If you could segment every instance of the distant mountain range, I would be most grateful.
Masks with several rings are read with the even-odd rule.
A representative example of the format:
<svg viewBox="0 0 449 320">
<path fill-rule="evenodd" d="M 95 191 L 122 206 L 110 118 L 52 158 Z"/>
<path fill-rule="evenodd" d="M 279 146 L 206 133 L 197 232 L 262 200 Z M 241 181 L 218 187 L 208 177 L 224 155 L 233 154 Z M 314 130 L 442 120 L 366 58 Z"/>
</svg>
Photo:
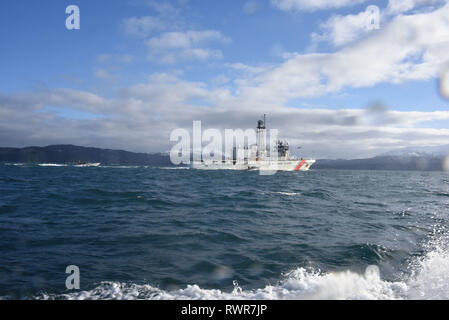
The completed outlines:
<svg viewBox="0 0 449 320">
<path fill-rule="evenodd" d="M 372 170 L 413 170 L 436 171 L 445 171 L 449 170 L 449 161 L 446 159 L 449 154 L 449 145 L 443 145 L 445 146 L 427 147 L 414 147 L 398 149 L 390 151 L 380 156 L 366 159 L 340 160 L 318 160 L 313 169 L 349 169 Z"/>
<path fill-rule="evenodd" d="M 386 153 L 381 156 L 402 156 L 419 157 L 423 157 L 427 158 L 432 157 L 444 157 L 449 155 L 449 145 L 441 145 L 443 146 L 421 147 L 412 147 L 393 150 Z"/>
<path fill-rule="evenodd" d="M 174 166 L 171 162 L 168 154 L 156 153 L 157 154 L 135 153 L 126 151 L 83 147 L 71 145 L 55 145 L 44 147 L 10 148 L 0 148 L 0 162 L 7 163 L 33 163 L 38 164 L 45 163 L 64 164 L 81 162 L 100 163 L 103 165 L 136 166 Z M 411 148 L 395 150 L 380 156 L 371 158 L 347 160 L 341 159 L 335 160 L 321 159 L 311 168 L 316 169 L 393 170 L 417 170 L 434 171 L 449 170 L 449 162 L 445 160 L 449 149 L 449 145 L 438 147 Z"/>
<path fill-rule="evenodd" d="M 103 165 L 141 166 L 149 165 L 150 166 L 172 166 L 169 156 L 160 153 L 154 154 L 136 153 L 119 150 L 114 150 L 94 148 L 83 147 L 71 145 L 52 145 L 54 146 L 40 147 L 12 148 L 0 148 L 0 162 L 23 163 L 41 163 L 64 164 L 81 162 L 100 163 Z"/>
<path fill-rule="evenodd" d="M 332 160 L 327 160 L 325 159 L 317 160 L 316 164 L 311 168 L 316 169 L 337 169 L 370 170 L 408 170 L 431 171 L 441 171 L 448 170 L 447 164 L 445 162 L 445 157 L 441 156 L 428 156 L 424 157 L 420 156 L 380 156 L 371 158 L 365 159 L 342 160 L 344 159 Z"/>
</svg>

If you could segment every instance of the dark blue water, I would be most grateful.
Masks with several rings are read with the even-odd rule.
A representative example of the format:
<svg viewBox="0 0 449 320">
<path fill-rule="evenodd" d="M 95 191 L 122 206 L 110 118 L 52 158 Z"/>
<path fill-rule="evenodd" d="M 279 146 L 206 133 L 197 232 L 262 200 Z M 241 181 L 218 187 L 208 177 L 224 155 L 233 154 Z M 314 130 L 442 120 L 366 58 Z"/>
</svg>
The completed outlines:
<svg viewBox="0 0 449 320">
<path fill-rule="evenodd" d="M 273 176 L 260 176 L 258 172 L 202 171 L 183 169 L 102 167 L 94 168 L 21 166 L 0 165 L 0 298 L 133 298 L 156 299 L 191 298 L 205 299 L 238 298 L 296 299 L 307 298 L 368 299 L 449 298 L 449 256 L 446 250 L 446 229 L 448 225 L 449 191 L 449 174 L 440 172 L 345 171 L 314 170 L 307 172 L 280 172 Z M 78 265 L 81 275 L 81 290 L 66 290 L 67 265 Z"/>
</svg>

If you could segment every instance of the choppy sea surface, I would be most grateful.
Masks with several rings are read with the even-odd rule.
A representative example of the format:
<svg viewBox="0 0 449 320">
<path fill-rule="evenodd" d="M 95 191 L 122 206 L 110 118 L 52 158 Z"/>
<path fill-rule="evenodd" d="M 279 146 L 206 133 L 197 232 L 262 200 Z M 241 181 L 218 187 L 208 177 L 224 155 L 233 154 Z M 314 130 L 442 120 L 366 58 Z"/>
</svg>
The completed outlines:
<svg viewBox="0 0 449 320">
<path fill-rule="evenodd" d="M 87 168 L 0 164 L 0 298 L 5 299 L 449 299 L 449 173 L 433 172 L 356 171 L 314 170 L 307 172 L 280 172 L 272 176 L 262 176 L 255 172 L 219 171 L 139 167 L 109 167 Z M 66 290 L 67 265 L 77 265 L 80 270 L 80 290 Z"/>
</svg>

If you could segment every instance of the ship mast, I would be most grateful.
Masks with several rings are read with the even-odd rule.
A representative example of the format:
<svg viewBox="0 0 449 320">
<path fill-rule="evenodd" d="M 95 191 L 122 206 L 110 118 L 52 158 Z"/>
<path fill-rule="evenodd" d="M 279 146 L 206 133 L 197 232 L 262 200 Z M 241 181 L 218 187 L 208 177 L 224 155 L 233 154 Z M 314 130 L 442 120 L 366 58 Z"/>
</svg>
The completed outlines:
<svg viewBox="0 0 449 320">
<path fill-rule="evenodd" d="M 266 152 L 266 114 L 264 114 L 263 121 L 261 120 L 258 121 L 257 132 L 257 142 L 256 140 L 257 148 L 257 152 L 256 159 L 257 161 L 261 160 L 265 160 Z"/>
</svg>

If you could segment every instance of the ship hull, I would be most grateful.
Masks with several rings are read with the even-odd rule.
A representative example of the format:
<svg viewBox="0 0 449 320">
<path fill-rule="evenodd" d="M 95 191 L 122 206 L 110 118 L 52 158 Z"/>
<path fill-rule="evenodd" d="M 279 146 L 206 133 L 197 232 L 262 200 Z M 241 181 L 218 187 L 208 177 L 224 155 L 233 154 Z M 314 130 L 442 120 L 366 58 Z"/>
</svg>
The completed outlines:
<svg viewBox="0 0 449 320">
<path fill-rule="evenodd" d="M 202 170 L 249 170 L 272 171 L 308 171 L 315 162 L 315 160 L 285 160 L 283 161 L 250 161 L 243 163 L 235 163 L 232 161 L 212 161 L 208 162 L 204 161 L 194 161 L 191 166 L 192 168 Z"/>
</svg>

